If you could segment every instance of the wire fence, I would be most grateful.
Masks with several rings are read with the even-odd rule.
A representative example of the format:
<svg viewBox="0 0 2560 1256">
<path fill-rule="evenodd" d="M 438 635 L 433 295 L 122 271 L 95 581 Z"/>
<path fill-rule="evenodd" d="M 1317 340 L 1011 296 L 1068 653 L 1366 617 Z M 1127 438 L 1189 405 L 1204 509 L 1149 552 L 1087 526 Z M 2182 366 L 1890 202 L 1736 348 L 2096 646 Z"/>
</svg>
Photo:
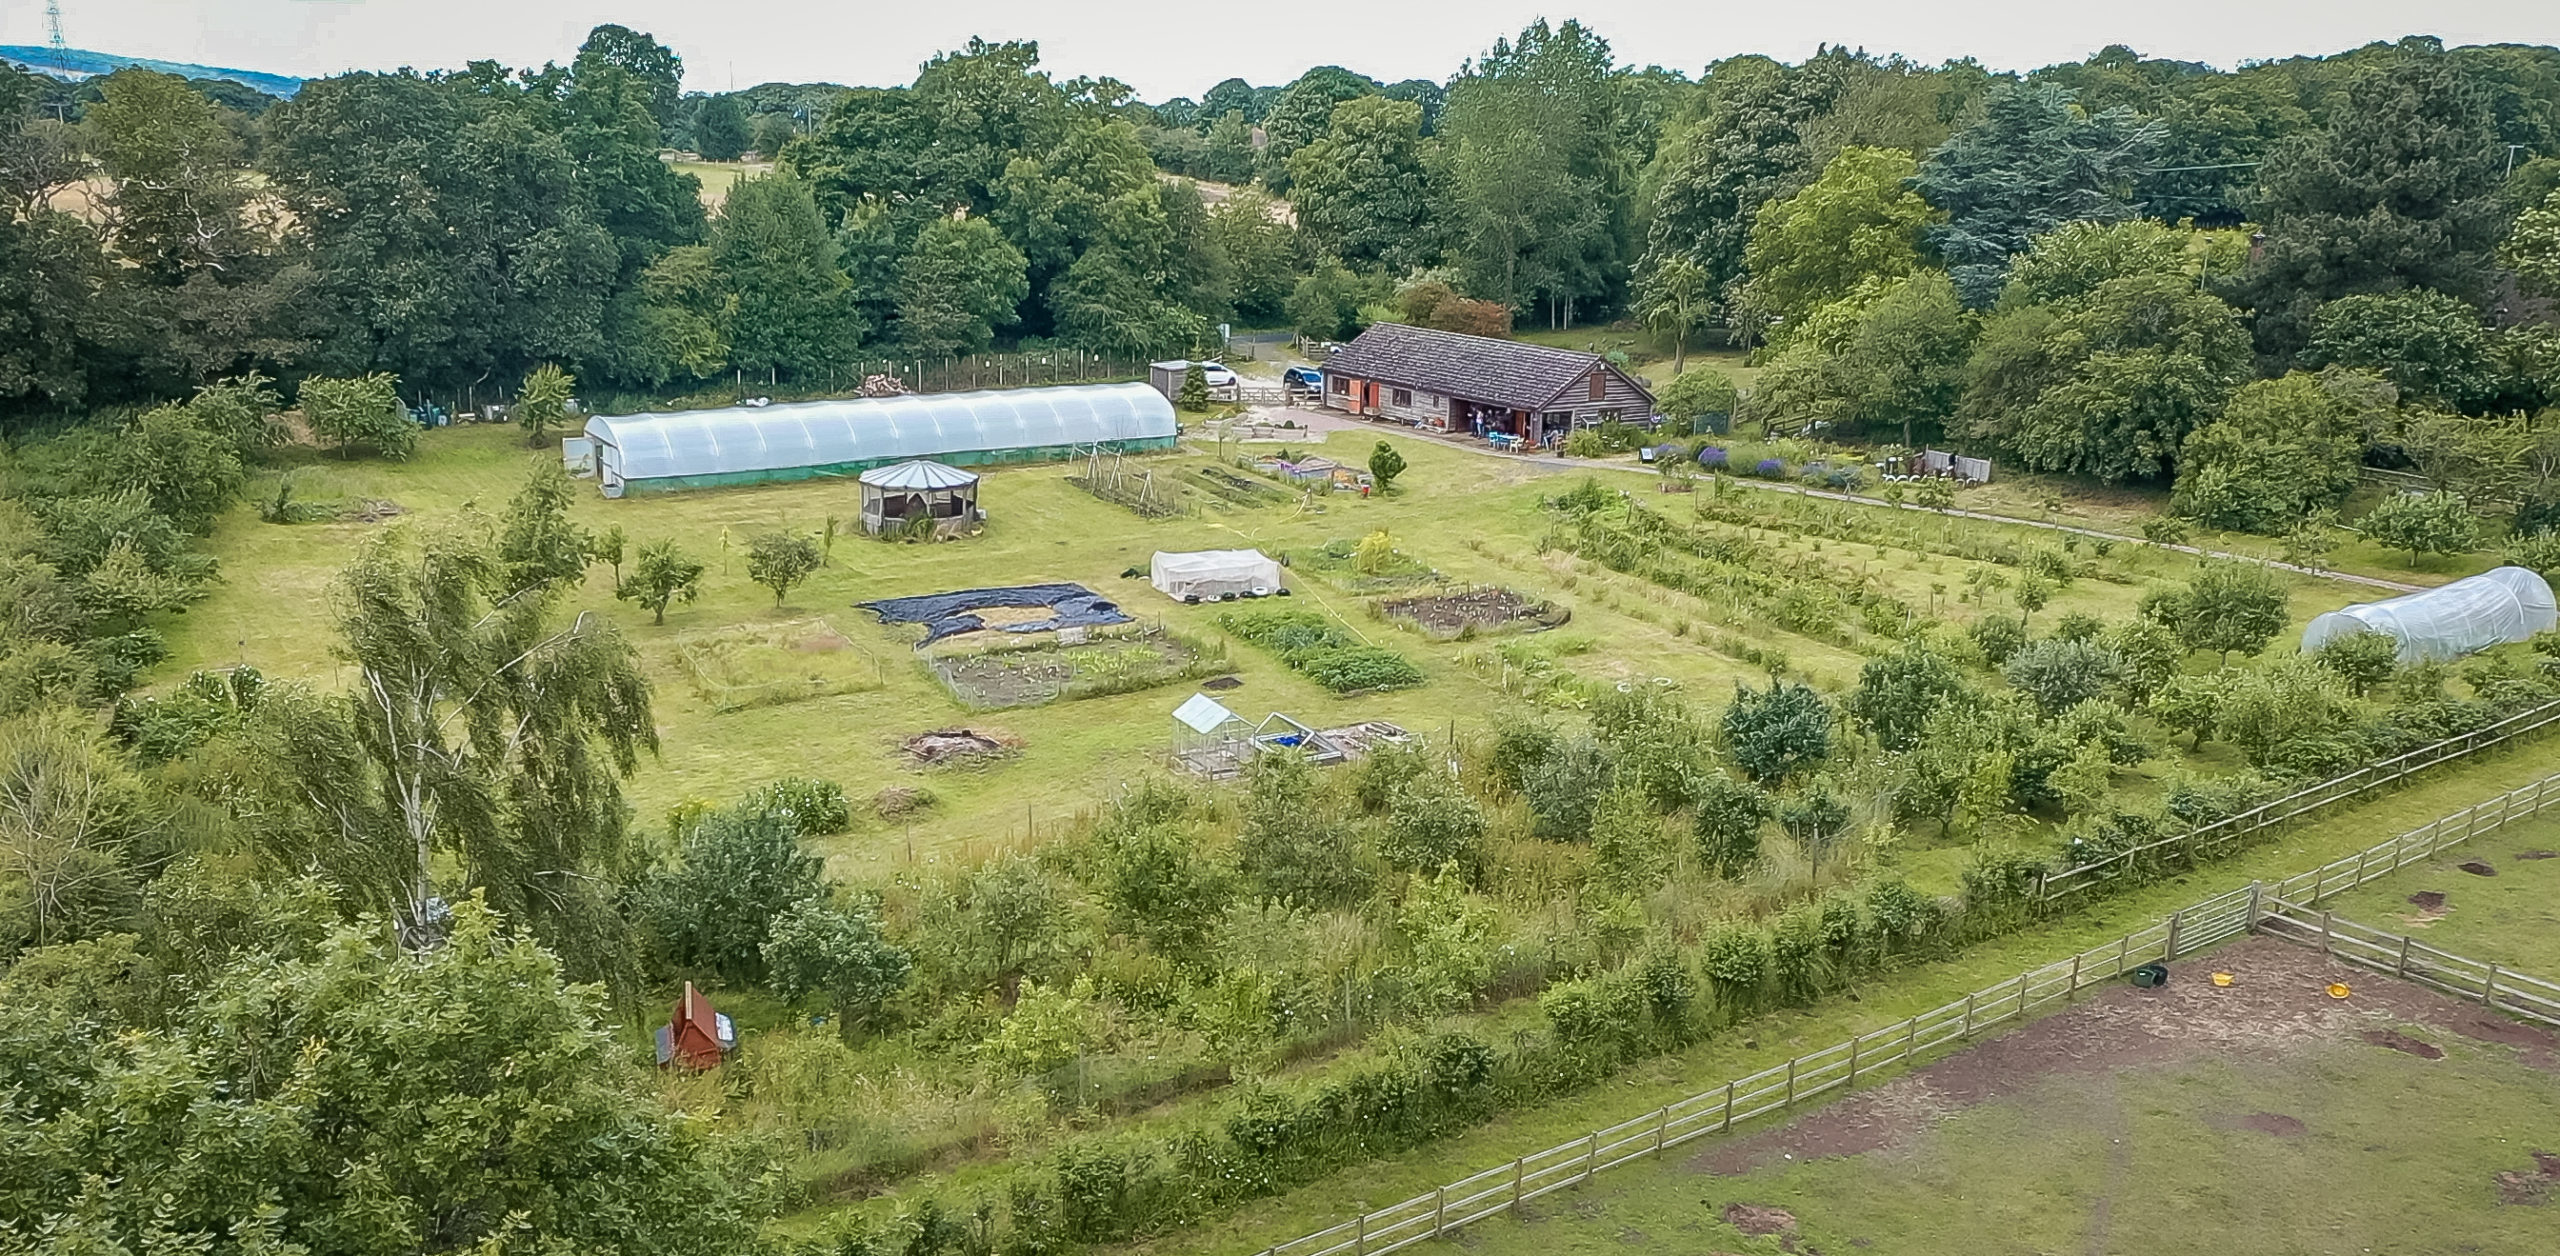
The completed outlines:
<svg viewBox="0 0 2560 1256">
<path fill-rule="evenodd" d="M 1587 1182 L 1598 1173 L 1830 1094 L 1992 1026 L 2022 1021 L 2090 986 L 2117 982 L 2139 965 L 2175 960 L 2261 928 L 2292 942 L 2302 940 L 2306 927 L 2340 959 L 2400 975 L 2503 1011 L 2560 1025 L 2560 987 L 2336 919 L 2313 908 L 2318 901 L 2560 804 L 2560 773 L 2447 815 L 2348 858 L 2267 886 L 2259 882 L 2194 903 L 2143 929 L 2023 973 L 1920 1014 L 1690 1096 L 1570 1141 L 1489 1168 L 1343 1223 L 1263 1249 L 1262 1256 L 1375 1256 L 1434 1239 L 1556 1191 Z"/>
<path fill-rule="evenodd" d="M 2041 875 L 2031 896 L 2044 903 L 2061 902 L 2101 883 L 2149 865 L 2195 864 L 2223 853 L 2253 835 L 2354 798 L 2395 785 L 2414 774 L 2560 724 L 2560 701 L 2525 710 L 2471 732 L 2439 741 L 2278 798 L 2233 816 L 2081 865 Z"/>
</svg>

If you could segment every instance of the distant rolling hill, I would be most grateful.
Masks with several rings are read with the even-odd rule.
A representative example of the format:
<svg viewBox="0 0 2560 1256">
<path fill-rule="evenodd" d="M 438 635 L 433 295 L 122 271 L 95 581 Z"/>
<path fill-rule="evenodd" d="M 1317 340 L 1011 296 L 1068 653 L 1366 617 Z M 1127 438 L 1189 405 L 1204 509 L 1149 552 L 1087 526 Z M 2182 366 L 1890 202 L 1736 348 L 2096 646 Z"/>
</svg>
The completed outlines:
<svg viewBox="0 0 2560 1256">
<path fill-rule="evenodd" d="M 44 46 L 0 46 L 0 58 L 36 72 L 73 80 L 109 73 L 122 67 L 138 67 L 192 79 L 220 79 L 238 83 L 265 94 L 289 99 L 297 93 L 305 80 L 273 74 L 115 55 L 78 49 L 58 50 Z"/>
</svg>

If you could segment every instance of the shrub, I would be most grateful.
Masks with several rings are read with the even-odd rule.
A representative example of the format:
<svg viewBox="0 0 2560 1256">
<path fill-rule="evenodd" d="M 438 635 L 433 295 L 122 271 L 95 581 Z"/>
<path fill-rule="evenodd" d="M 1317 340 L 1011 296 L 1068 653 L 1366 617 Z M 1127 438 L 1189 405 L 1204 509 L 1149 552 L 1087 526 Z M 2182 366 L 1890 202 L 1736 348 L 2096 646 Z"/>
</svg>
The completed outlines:
<svg viewBox="0 0 2560 1256">
<path fill-rule="evenodd" d="M 821 836 L 843 833 L 851 826 L 851 809 L 842 788 L 833 781 L 793 776 L 769 782 L 750 791 L 741 801 L 740 808 L 784 820 L 803 836 Z"/>
<path fill-rule="evenodd" d="M 1931 712 L 1960 699 L 1965 691 L 1964 679 L 1954 662 L 1914 641 L 1893 654 L 1872 659 L 1862 667 L 1859 682 L 1847 705 L 1851 714 L 1889 751 L 1902 752 L 1913 748 Z"/>
<path fill-rule="evenodd" d="M 1240 872 L 1258 899 L 1318 909 L 1356 901 L 1368 891 L 1369 875 L 1359 864 L 1359 842 L 1353 829 L 1334 814 L 1313 767 L 1299 755 L 1268 754 L 1255 756 L 1247 769 L 1238 842 Z"/>
<path fill-rule="evenodd" d="M 1410 884 L 1396 921 L 1410 954 L 1408 995 L 1414 1004 L 1410 1010 L 1428 1018 L 1462 1007 L 1490 978 L 1495 955 L 1489 940 L 1495 919 L 1494 908 L 1467 892 L 1454 875 L 1430 881 L 1418 876 Z"/>
<path fill-rule="evenodd" d="M 2001 845 L 1977 845 L 1960 875 L 1967 915 L 1977 917 L 1977 926 L 1996 931 L 2022 923 L 2036 908 L 2035 891 L 2046 865 L 2044 857 Z"/>
<path fill-rule="evenodd" d="M 2081 612 L 2071 612 L 2063 615 L 2056 621 L 2052 630 L 2052 636 L 2061 640 L 2081 642 L 2094 641 L 2106 630 L 2106 624 L 2096 616 Z"/>
<path fill-rule="evenodd" d="M 1791 908 L 1780 915 L 1769 931 L 1770 972 L 1781 1000 L 1801 1005 L 1815 1000 L 1830 978 L 1831 966 L 1824 945 L 1820 908 L 1807 904 Z"/>
<path fill-rule="evenodd" d="M 1770 978 L 1771 960 L 1768 938 L 1760 930 L 1729 923 L 1720 925 L 1707 935 L 1701 949 L 1701 965 L 1719 1004 L 1731 1015 L 1738 1016 L 1759 1008 Z"/>
<path fill-rule="evenodd" d="M 1987 615 L 1973 622 L 1968 631 L 1986 661 L 1995 666 L 2002 665 L 2028 641 L 2025 626 L 2004 616 Z"/>
<path fill-rule="evenodd" d="M 2328 640 L 2312 657 L 2315 662 L 2337 675 L 2355 697 L 2362 697 L 2374 687 L 2390 679 L 2397 667 L 2399 641 L 2388 633 L 2361 631 Z"/>
<path fill-rule="evenodd" d="M 1937 913 L 1937 903 L 1896 876 L 1870 882 L 1863 893 L 1865 910 L 1879 938 L 1887 943 L 1908 946 L 1923 937 L 1934 923 Z"/>
<path fill-rule="evenodd" d="M 1728 464 L 1728 451 L 1721 446 L 1708 445 L 1701 448 L 1696 455 L 1697 461 L 1701 467 L 1716 470 L 1724 469 Z"/>
<path fill-rule="evenodd" d="M 637 894 L 642 930 L 659 960 L 683 970 L 705 971 L 732 981 L 751 981 L 763 976 L 763 950 L 774 921 L 795 905 L 820 893 L 820 861 L 799 849 L 799 829 L 788 814 L 739 807 L 707 814 L 682 837 L 674 861 L 650 874 Z"/>
<path fill-rule="evenodd" d="M 1351 773 L 1351 793 L 1363 812 L 1372 815 L 1385 812 L 1409 785 L 1430 768 L 1419 746 L 1380 746 L 1356 764 Z"/>
<path fill-rule="evenodd" d="M 1102 1040 L 1104 1026 L 1091 977 L 1078 977 L 1065 991 L 1033 981 L 1024 982 L 1013 1010 L 1002 1022 L 996 1033 L 980 1044 L 980 1053 L 999 1069 L 1020 1076 L 1036 1076 L 1072 1062 Z"/>
<path fill-rule="evenodd" d="M 2519 534 L 2510 541 L 2505 552 L 2505 559 L 2509 564 L 2533 570 L 2549 578 L 2560 578 L 2560 525 L 2548 525 L 2533 531 Z"/>
<path fill-rule="evenodd" d="M 1804 684 L 1772 680 L 1764 691 L 1737 684 L 1735 699 L 1727 708 L 1721 725 L 1725 743 L 1736 765 L 1755 782 L 1779 781 L 1792 771 L 1828 756 L 1832 710 L 1820 694 Z"/>
<path fill-rule="evenodd" d="M 1523 791 L 1530 771 L 1557 753 L 1562 740 L 1553 726 L 1535 717 L 1505 712 L 1496 716 L 1493 742 L 1487 757 L 1487 770 L 1492 780 L 1502 789 L 1516 793 Z"/>
<path fill-rule="evenodd" d="M 2252 809 L 2272 796 L 2273 790 L 2265 780 L 2253 773 L 2237 773 L 2211 777 L 2181 776 L 2172 783 L 2163 806 L 2166 814 L 2181 824 L 2191 828 L 2213 824 Z"/>
<path fill-rule="evenodd" d="M 2103 694 L 2115 681 L 2118 661 L 2104 648 L 2086 641 L 2055 638 L 2031 643 L 2015 651 L 2002 666 L 2003 676 L 2010 684 L 2033 700 L 2040 713 L 2050 718 Z"/>
<path fill-rule="evenodd" d="M 1734 877 L 1746 872 L 1759 857 L 1761 830 L 1774 813 L 1774 802 L 1766 792 L 1718 773 L 1707 773 L 1693 787 L 1693 832 L 1702 862 L 1722 876 Z"/>
<path fill-rule="evenodd" d="M 1753 473 L 1763 479 L 1777 480 L 1786 478 L 1786 466 L 1782 460 L 1775 458 L 1764 458 L 1754 465 Z"/>
<path fill-rule="evenodd" d="M 1524 771 L 1520 790 L 1532 816 L 1532 835 L 1546 840 L 1585 841 L 1590 833 L 1593 811 L 1602 793 L 1608 789 L 1612 774 L 1612 757 L 1606 749 L 1588 738 L 1576 738 L 1563 744 Z"/>
<path fill-rule="evenodd" d="M 1471 881 L 1481 868 L 1486 817 L 1469 795 L 1436 773 L 1426 773 L 1396 795 L 1388 810 L 1379 853 L 1391 866 L 1407 872 L 1432 873 L 1452 865 Z"/>
</svg>

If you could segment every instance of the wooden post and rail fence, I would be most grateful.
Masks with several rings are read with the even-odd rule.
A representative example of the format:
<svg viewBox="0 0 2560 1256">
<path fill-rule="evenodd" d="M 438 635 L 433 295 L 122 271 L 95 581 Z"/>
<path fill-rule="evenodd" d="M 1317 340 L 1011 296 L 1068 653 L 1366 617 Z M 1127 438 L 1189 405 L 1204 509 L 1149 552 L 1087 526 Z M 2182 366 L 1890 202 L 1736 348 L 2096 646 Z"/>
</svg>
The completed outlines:
<svg viewBox="0 0 2560 1256">
<path fill-rule="evenodd" d="M 1495 1165 L 1352 1220 L 1262 1249 L 1261 1256 L 1376 1256 L 1430 1240 L 1621 1166 L 1853 1086 L 1858 1080 L 1919 1059 L 1986 1028 L 2025 1020 L 2091 986 L 2116 983 L 2142 964 L 2172 961 L 2252 932 L 2317 948 L 2343 962 L 2385 972 L 2518 1017 L 2560 1027 L 2560 985 L 2343 920 L 2317 908 L 2320 901 L 2560 804 L 2560 773 L 2447 815 L 2348 857 L 2270 885 L 2261 881 L 2190 905 L 2149 926 L 1967 994 L 1931 1010 L 1726 1082 L 1550 1148 Z"/>
</svg>

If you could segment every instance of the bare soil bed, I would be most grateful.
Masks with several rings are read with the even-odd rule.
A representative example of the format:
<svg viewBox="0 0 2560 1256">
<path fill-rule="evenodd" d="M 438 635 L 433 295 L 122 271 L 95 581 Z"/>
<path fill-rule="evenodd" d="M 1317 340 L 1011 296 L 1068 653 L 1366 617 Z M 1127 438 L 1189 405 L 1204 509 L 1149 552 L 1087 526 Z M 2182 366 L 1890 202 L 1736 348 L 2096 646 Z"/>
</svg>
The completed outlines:
<svg viewBox="0 0 2560 1256">
<path fill-rule="evenodd" d="M 1568 621 L 1570 612 L 1507 588 L 1487 587 L 1452 593 L 1411 596 L 1387 600 L 1380 607 L 1388 616 L 1410 620 L 1431 636 L 1456 637 L 1471 630 L 1478 632 L 1515 628 L 1534 630 L 1556 627 Z"/>
<path fill-rule="evenodd" d="M 984 762 L 1010 755 L 1021 747 L 1021 739 L 1001 730 L 983 728 L 951 727 L 918 734 L 904 740 L 900 747 L 912 763 L 924 767 L 962 766 Z"/>
<path fill-rule="evenodd" d="M 1122 692 L 1169 683 L 1203 674 L 1199 653 L 1179 640 L 1159 634 L 1135 638 L 1112 638 L 1079 645 L 996 651 L 938 657 L 929 664 L 958 699 L 976 708 L 995 709 L 1031 705 L 1080 696 L 1080 687 L 1103 692 Z"/>
</svg>

